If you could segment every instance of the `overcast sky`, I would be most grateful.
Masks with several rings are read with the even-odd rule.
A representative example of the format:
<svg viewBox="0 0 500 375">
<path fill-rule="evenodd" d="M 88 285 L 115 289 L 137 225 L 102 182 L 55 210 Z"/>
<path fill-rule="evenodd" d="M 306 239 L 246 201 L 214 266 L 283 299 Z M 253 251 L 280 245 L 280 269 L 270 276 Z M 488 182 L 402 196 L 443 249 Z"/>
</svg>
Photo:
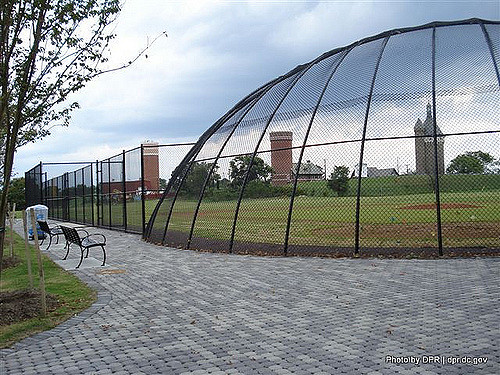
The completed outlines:
<svg viewBox="0 0 500 375">
<path fill-rule="evenodd" d="M 81 109 L 74 112 L 70 127 L 54 127 L 51 135 L 36 143 L 22 147 L 16 154 L 14 170 L 18 178 L 38 162 L 87 161 L 105 158 L 139 145 L 143 140 L 153 140 L 162 143 L 194 141 L 232 106 L 249 93 L 266 82 L 329 50 L 347 45 L 359 39 L 395 28 L 419 25 L 433 21 L 446 21 L 475 17 L 493 20 L 500 19 L 500 7 L 498 1 L 276 1 L 203 1 L 127 0 L 116 28 L 117 37 L 111 47 L 113 63 L 118 64 L 134 57 L 149 41 L 164 30 L 169 37 L 159 39 L 148 52 L 148 58 L 143 57 L 130 68 L 101 76 L 70 99 L 80 102 Z"/>
</svg>

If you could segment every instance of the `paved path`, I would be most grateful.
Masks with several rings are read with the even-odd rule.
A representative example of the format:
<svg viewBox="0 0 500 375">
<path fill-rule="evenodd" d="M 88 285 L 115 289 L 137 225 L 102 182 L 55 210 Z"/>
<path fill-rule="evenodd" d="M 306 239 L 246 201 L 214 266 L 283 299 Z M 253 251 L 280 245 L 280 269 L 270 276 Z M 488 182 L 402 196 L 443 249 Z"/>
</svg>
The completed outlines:
<svg viewBox="0 0 500 375">
<path fill-rule="evenodd" d="M 108 269 L 126 270 L 123 274 L 99 274 L 101 267 L 71 271 L 100 291 L 98 303 L 55 329 L 22 341 L 11 349 L 3 350 L 1 374 L 37 373 L 56 374 L 108 374 L 369 374 L 499 374 L 500 300 L 500 259 L 393 260 L 294 258 L 270 258 L 204 253 L 160 247 L 144 243 L 135 235 L 91 229 L 105 233 L 108 238 Z M 387 362 L 388 356 L 424 361 L 430 355 L 476 358 L 487 357 L 487 364 L 397 364 Z M 63 255 L 61 244 L 54 247 L 50 254 L 55 260 Z M 99 250 L 90 255 L 101 260 Z"/>
</svg>

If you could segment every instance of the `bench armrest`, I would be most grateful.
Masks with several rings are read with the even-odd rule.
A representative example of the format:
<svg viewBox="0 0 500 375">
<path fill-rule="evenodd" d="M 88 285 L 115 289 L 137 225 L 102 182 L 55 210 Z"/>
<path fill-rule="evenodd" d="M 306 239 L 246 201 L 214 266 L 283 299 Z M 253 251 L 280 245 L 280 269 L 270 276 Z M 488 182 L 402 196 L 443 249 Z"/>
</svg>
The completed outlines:
<svg viewBox="0 0 500 375">
<path fill-rule="evenodd" d="M 86 235 L 83 237 L 87 237 L 89 236 L 89 232 L 87 230 L 83 229 L 79 228 L 81 229 L 76 229 L 77 232 L 84 232 Z"/>
<path fill-rule="evenodd" d="M 85 237 L 85 238 L 89 239 L 89 238 L 94 236 L 98 236 L 102 237 L 102 238 L 104 242 L 105 245 L 106 243 L 106 238 L 103 234 L 95 233 L 96 234 L 91 234 Z"/>
</svg>

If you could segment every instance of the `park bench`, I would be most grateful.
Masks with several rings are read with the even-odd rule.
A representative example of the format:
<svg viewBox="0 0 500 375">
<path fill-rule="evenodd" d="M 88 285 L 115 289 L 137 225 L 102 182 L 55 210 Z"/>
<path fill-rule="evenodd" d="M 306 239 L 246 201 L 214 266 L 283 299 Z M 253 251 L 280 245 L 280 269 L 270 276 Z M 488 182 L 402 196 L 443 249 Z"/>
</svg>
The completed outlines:
<svg viewBox="0 0 500 375">
<path fill-rule="evenodd" d="M 68 256 L 71 244 L 74 244 L 79 246 L 81 253 L 80 261 L 76 267 L 79 268 L 83 260 L 85 249 L 87 252 L 85 258 L 88 258 L 89 249 L 93 247 L 101 247 L 103 252 L 103 262 L 101 266 L 104 266 L 106 261 L 106 251 L 105 253 L 106 237 L 101 234 L 89 234 L 86 230 L 82 229 L 77 229 L 64 226 L 60 226 L 63 232 L 66 242 L 65 248 L 67 248 L 67 252 L 63 260 L 66 260 L 67 256 Z M 83 232 L 87 235 L 81 237 L 78 232 Z"/>
<path fill-rule="evenodd" d="M 49 238 L 49 243 L 46 249 L 44 250 L 48 250 L 50 247 L 52 242 L 52 238 L 56 236 L 56 244 L 58 244 L 59 240 L 59 235 L 63 234 L 62 230 L 59 226 L 55 226 L 51 228 L 49 226 L 47 222 L 38 220 L 37 222 L 42 232 L 43 231 Z M 45 240 L 46 236 L 42 239 L 42 241 L 40 245 L 42 245 Z"/>
</svg>

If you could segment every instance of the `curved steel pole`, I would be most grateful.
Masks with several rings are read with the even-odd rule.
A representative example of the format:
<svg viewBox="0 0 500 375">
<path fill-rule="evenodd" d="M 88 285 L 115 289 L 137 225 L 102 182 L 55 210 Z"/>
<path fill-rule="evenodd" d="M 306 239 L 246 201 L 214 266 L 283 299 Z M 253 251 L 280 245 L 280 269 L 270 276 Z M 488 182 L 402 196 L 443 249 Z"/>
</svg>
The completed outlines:
<svg viewBox="0 0 500 375">
<path fill-rule="evenodd" d="M 438 242 L 438 250 L 439 256 L 443 256 L 442 237 L 442 225 L 441 218 L 440 195 L 438 164 L 437 134 L 436 107 L 436 96 L 435 73 L 435 54 L 436 50 L 435 45 L 435 39 L 436 29 L 434 26 L 432 36 L 432 91 L 433 113 L 433 132 L 434 154 L 434 185 L 436 201 L 437 222 Z"/>
<path fill-rule="evenodd" d="M 487 43 L 491 56 L 494 67 L 499 85 L 500 85 L 500 76 L 498 67 L 494 54 L 492 43 L 489 34 L 484 25 L 481 21 L 480 25 Z"/>
<path fill-rule="evenodd" d="M 350 51 L 351 51 L 354 46 L 349 49 L 345 51 L 333 69 L 332 72 L 328 78 L 322 91 L 319 97 L 316 105 L 311 116 L 311 118 L 307 128 L 302 147 L 300 153 L 297 165 L 297 171 L 295 175 L 292 193 L 290 201 L 287 222 L 284 244 L 284 255 L 287 255 L 288 246 L 292 212 L 293 210 L 294 200 L 296 192 L 300 167 L 308 138 L 313 123 L 318 109 L 325 93 L 333 76 L 342 62 Z"/>
<path fill-rule="evenodd" d="M 218 130 L 220 126 L 222 126 L 225 120 L 254 99 L 257 94 L 268 87 L 272 86 L 275 82 L 279 82 L 282 77 L 276 79 L 269 82 L 255 90 L 239 102 L 230 110 L 211 126 L 199 139 L 186 155 L 178 166 L 188 164 L 191 159 L 197 155 L 201 148 L 200 143 L 204 144 L 205 141 Z M 153 222 L 156 220 L 156 217 L 160 207 L 163 203 L 166 196 L 172 187 L 173 180 L 171 177 L 159 201 L 155 207 L 148 221 L 146 228 L 146 233 L 145 238 L 149 238 L 151 234 Z M 164 234 L 166 234 L 166 230 L 165 228 Z M 165 225 L 168 226 L 168 221 Z"/>
<path fill-rule="evenodd" d="M 192 159 L 187 169 L 182 177 L 178 187 L 177 188 L 171 204 L 170 209 L 165 226 L 162 239 L 162 244 L 164 244 L 168 228 L 174 207 L 176 201 L 179 194 L 180 190 L 183 185 L 186 178 L 195 162 L 197 156 L 203 147 L 206 141 L 217 131 L 219 127 L 217 127 L 210 135 L 209 134 L 203 143 L 197 143 L 198 149 L 193 152 Z M 228 118 L 232 117 L 236 112 L 242 108 L 233 108 L 233 110 L 229 112 L 218 121 L 219 125 L 222 126 Z M 253 97 L 252 100 L 256 100 Z"/>
<path fill-rule="evenodd" d="M 238 120 L 235 124 L 233 128 L 223 144 L 220 149 L 204 182 L 202 189 L 201 189 L 196 209 L 193 218 L 186 248 L 189 249 L 191 243 L 194 230 L 195 224 L 199 210 L 207 185 L 220 157 L 228 142 L 236 130 L 239 125 L 247 114 L 272 87 L 272 86 L 266 88 L 254 101 L 247 109 Z"/>
<path fill-rule="evenodd" d="M 360 157 L 358 167 L 357 195 L 356 200 L 356 212 L 355 235 L 355 248 L 354 253 L 357 255 L 359 252 L 360 223 L 360 206 L 361 184 L 362 166 L 364 154 L 364 147 L 366 139 L 366 132 L 373 91 L 378 70 L 381 59 L 386 45 L 390 36 L 389 34 L 384 40 L 382 44 L 381 48 L 375 68 L 372 80 L 367 104 L 364 123 L 362 138 L 361 142 Z"/>
<path fill-rule="evenodd" d="M 279 108 L 295 85 L 306 72 L 315 64 L 320 60 L 317 59 L 312 62 L 299 73 L 297 75 L 290 85 L 290 86 L 286 91 L 267 122 L 256 145 L 254 152 L 252 155 L 249 165 L 245 174 L 243 184 L 239 196 L 235 212 L 231 234 L 229 250 L 231 254 L 234 243 L 235 230 L 240 208 L 241 203 L 243 196 L 248 180 L 249 174 L 262 140 L 268 128 Z"/>
</svg>

